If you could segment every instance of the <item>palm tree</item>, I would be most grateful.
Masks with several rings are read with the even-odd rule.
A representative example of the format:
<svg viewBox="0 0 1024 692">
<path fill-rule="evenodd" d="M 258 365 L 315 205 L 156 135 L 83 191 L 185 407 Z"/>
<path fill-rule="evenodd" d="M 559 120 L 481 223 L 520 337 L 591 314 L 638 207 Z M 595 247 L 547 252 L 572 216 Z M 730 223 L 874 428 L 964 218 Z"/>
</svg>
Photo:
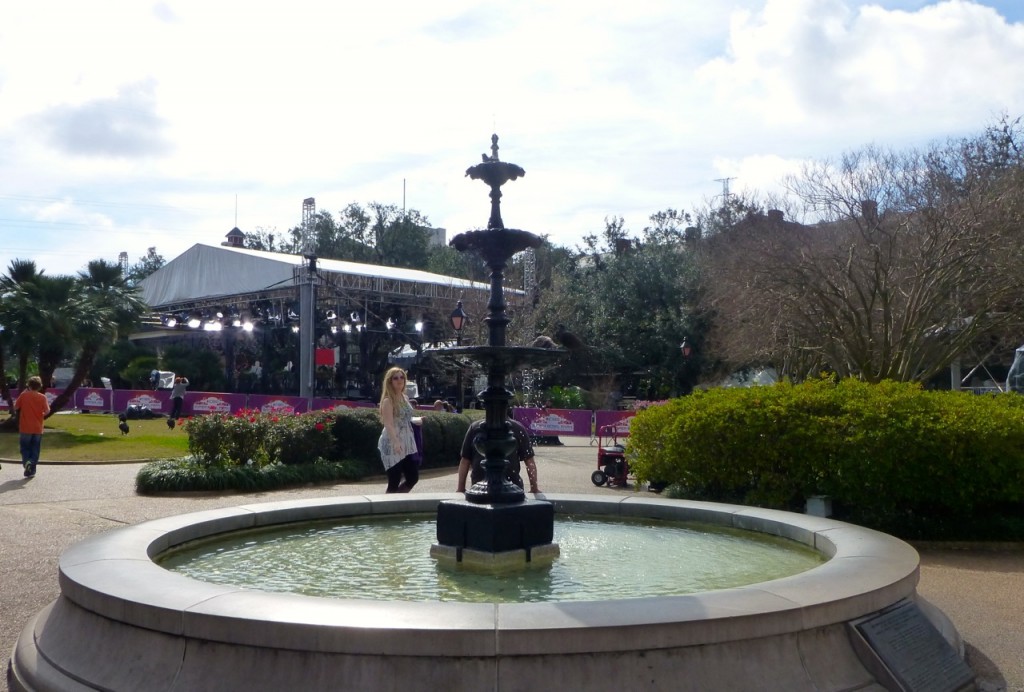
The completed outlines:
<svg viewBox="0 0 1024 692">
<path fill-rule="evenodd" d="M 114 341 L 119 334 L 137 324 L 147 307 L 136 290 L 129 285 L 119 265 L 101 259 L 88 262 L 86 271 L 80 273 L 76 281 L 76 289 L 70 303 L 68 322 L 73 332 L 73 339 L 79 348 L 72 379 L 51 405 L 51 415 L 65 406 L 89 373 L 101 348 L 108 343 Z"/>
<path fill-rule="evenodd" d="M 52 381 L 54 371 L 73 350 L 77 341 L 78 322 L 82 319 L 80 302 L 77 298 L 78 286 L 75 277 L 65 275 L 53 276 L 42 275 L 35 282 L 25 285 L 24 299 L 28 304 L 24 324 L 35 339 L 38 374 L 44 383 L 44 391 Z"/>
<path fill-rule="evenodd" d="M 13 406 L 13 401 L 7 383 L 6 370 L 5 349 L 18 359 L 18 387 L 24 387 L 29 359 L 36 347 L 36 334 L 27 326 L 33 309 L 26 293 L 27 288 L 39 280 L 43 275 L 37 268 L 33 261 L 16 259 L 10 263 L 7 273 L 0 277 L 0 323 L 3 327 L 3 331 L 0 335 L 0 371 L 2 382 L 0 386 L 0 393 L 9 406 Z"/>
</svg>

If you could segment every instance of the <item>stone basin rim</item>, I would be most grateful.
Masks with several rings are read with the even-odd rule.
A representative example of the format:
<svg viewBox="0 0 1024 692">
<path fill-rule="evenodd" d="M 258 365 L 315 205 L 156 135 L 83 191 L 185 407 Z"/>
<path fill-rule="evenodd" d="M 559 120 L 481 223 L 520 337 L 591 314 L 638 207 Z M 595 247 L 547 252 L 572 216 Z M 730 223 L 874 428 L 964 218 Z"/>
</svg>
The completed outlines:
<svg viewBox="0 0 1024 692">
<path fill-rule="evenodd" d="M 829 558 L 824 564 L 797 575 L 741 587 L 677 596 L 645 597 L 607 601 L 496 604 L 443 602 L 367 601 L 264 592 L 202 582 L 162 569 L 151 558 L 179 544 L 224 532 L 313 520 L 388 514 L 429 512 L 457 494 L 424 494 L 399 497 L 376 495 L 245 505 L 169 517 L 107 532 L 70 547 L 61 557 L 59 570 L 62 596 L 86 610 L 120 622 L 170 634 L 236 642 L 240 634 L 246 644 L 291 648 L 296 638 L 317 640 L 316 649 L 352 652 L 366 649 L 343 632 L 375 630 L 409 633 L 408 655 L 444 655 L 431 640 L 441 634 L 449 642 L 477 637 L 490 629 L 508 637 L 523 632 L 587 630 L 588 646 L 611 650 L 623 646 L 623 630 L 645 631 L 658 624 L 673 625 L 677 634 L 641 636 L 644 646 L 692 638 L 712 622 L 715 641 L 749 637 L 751 632 L 780 634 L 852 620 L 914 596 L 919 560 L 914 548 L 892 536 L 824 518 L 742 506 L 638 497 L 612 498 L 584 495 L 545 495 L 557 512 L 566 513 L 705 522 L 787 537 L 819 550 Z M 543 653 L 553 653 L 551 638 L 544 638 Z"/>
</svg>

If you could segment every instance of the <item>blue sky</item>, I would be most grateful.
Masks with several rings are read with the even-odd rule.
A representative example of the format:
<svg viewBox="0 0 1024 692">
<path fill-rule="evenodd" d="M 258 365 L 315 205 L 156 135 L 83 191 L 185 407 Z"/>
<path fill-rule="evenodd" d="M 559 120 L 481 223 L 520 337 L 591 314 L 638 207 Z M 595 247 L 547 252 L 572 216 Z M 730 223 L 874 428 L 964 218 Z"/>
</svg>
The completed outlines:
<svg viewBox="0 0 1024 692">
<path fill-rule="evenodd" d="M 337 212 L 350 202 L 406 203 L 452 234 L 487 224 L 487 189 L 462 175 L 488 149 L 491 132 L 500 134 L 501 156 L 526 168 L 527 176 L 504 187 L 505 224 L 543 234 L 569 247 L 602 228 L 607 215 L 623 215 L 628 228 L 640 230 L 649 214 L 669 207 L 693 209 L 721 193 L 721 178 L 731 178 L 732 191 L 769 193 L 807 160 L 829 158 L 871 143 L 902 148 L 977 132 L 1003 114 L 1024 115 L 1024 1 L 663 0 L 478 3 L 472 0 L 396 1 L 388 3 L 254 3 L 231 0 L 102 1 L 38 0 L 0 7 L 0 269 L 15 258 L 32 259 L 50 274 L 78 272 L 91 258 L 114 260 L 124 250 L 134 263 L 152 245 L 169 260 L 197 242 L 219 243 L 232 227 L 283 231 L 301 221 L 303 198 L 315 197 L 318 209 Z"/>
</svg>

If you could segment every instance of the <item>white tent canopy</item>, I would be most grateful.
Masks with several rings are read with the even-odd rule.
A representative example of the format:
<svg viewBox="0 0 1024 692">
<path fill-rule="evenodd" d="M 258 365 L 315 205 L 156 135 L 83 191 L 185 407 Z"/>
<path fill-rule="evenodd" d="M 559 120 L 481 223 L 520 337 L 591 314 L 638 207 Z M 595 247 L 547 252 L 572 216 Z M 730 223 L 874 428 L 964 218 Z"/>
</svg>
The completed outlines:
<svg viewBox="0 0 1024 692">
<path fill-rule="evenodd" d="M 196 244 L 141 282 L 143 300 L 155 310 L 168 310 L 219 299 L 255 295 L 270 295 L 295 290 L 297 273 L 307 261 L 303 256 L 260 251 L 242 248 Z M 337 293 L 352 294 L 370 294 L 382 297 L 451 298 L 465 291 L 489 291 L 488 284 L 410 269 L 325 259 L 316 261 L 321 280 Z"/>
</svg>

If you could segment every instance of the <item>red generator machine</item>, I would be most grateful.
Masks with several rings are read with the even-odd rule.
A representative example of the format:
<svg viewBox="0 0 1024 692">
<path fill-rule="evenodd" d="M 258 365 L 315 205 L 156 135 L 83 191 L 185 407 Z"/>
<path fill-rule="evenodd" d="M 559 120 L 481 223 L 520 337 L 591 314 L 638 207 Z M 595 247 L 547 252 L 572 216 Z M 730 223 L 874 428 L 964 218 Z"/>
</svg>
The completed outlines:
<svg viewBox="0 0 1024 692">
<path fill-rule="evenodd" d="M 610 487 L 626 486 L 629 470 L 624 445 L 619 442 L 615 424 L 601 427 L 598 431 L 598 450 L 597 469 L 591 475 L 592 482 L 597 486 L 602 486 L 606 484 Z"/>
</svg>

